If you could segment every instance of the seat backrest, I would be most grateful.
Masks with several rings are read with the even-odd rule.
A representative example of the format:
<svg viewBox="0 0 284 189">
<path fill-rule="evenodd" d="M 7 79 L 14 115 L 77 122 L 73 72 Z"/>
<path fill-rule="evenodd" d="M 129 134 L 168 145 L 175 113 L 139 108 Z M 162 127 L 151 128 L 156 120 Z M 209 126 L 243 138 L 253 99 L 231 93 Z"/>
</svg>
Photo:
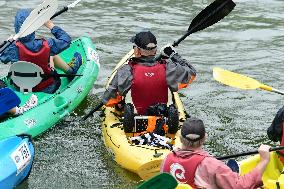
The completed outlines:
<svg viewBox="0 0 284 189">
<path fill-rule="evenodd" d="M 28 62 L 22 61 L 18 61 L 20 62 L 13 63 L 10 68 L 9 73 L 9 74 L 11 77 L 12 82 L 19 88 L 21 92 L 32 92 L 32 88 L 39 84 L 42 80 L 41 74 L 45 74 L 44 73 L 41 67 L 40 67 L 35 64 Z"/>
</svg>

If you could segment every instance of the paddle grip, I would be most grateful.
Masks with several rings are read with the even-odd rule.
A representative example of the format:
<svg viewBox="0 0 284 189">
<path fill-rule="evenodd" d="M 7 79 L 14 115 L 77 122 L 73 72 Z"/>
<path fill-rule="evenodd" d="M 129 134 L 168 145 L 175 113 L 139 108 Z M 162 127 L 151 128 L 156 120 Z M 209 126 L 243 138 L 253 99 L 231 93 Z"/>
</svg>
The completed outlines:
<svg viewBox="0 0 284 189">
<path fill-rule="evenodd" d="M 267 85 L 261 84 L 259 88 L 260 88 L 267 91 L 273 91 L 273 88 Z"/>
<path fill-rule="evenodd" d="M 4 41 L 0 46 L 1 49 L 7 42 L 8 41 Z"/>
<path fill-rule="evenodd" d="M 65 12 L 68 11 L 68 7 L 65 6 L 64 8 L 54 14 L 50 19 L 52 19 Z"/>
<path fill-rule="evenodd" d="M 61 74 L 55 73 L 57 74 L 52 73 L 54 74 L 41 74 L 39 75 L 43 78 L 56 77 L 71 77 L 74 76 L 72 77 L 79 76 L 84 76 L 80 74 Z"/>
</svg>

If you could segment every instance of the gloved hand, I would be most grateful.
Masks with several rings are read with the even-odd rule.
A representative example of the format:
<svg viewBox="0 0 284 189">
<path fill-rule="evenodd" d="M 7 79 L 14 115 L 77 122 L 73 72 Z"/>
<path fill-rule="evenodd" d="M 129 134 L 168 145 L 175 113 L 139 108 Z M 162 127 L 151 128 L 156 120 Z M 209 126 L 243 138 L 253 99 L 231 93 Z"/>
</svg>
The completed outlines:
<svg viewBox="0 0 284 189">
<path fill-rule="evenodd" d="M 176 52 L 174 48 L 171 44 L 169 44 L 165 45 L 164 47 L 162 47 L 160 51 L 163 57 L 168 58 L 173 55 L 177 53 Z"/>
</svg>

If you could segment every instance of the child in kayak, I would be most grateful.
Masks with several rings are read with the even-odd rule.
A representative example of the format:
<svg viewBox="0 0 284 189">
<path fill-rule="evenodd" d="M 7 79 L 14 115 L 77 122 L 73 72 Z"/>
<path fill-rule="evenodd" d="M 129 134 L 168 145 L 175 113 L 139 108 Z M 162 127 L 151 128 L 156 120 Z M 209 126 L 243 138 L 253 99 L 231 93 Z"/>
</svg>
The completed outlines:
<svg viewBox="0 0 284 189">
<path fill-rule="evenodd" d="M 75 53 L 73 58 L 69 64 L 67 64 L 56 54 L 58 54 L 69 47 L 71 42 L 71 38 L 64 30 L 57 26 L 55 26 L 53 22 L 47 21 L 44 25 L 49 29 L 50 29 L 55 38 L 43 39 L 35 39 L 35 32 L 25 37 L 21 38 L 14 43 L 5 50 L 0 56 L 0 61 L 4 63 L 14 62 L 21 61 L 25 61 L 33 63 L 41 67 L 45 74 L 53 74 L 54 67 L 63 71 L 68 74 L 76 74 L 78 69 L 82 64 L 82 57 L 79 53 Z M 61 83 L 59 78 L 51 76 L 42 80 L 41 83 L 34 87 L 32 91 L 37 92 L 53 93 L 59 88 Z M 24 9 L 20 9 L 17 13 L 15 17 L 15 32 L 18 33 L 22 25 L 30 13 L 30 10 Z M 49 66 L 49 63 L 54 61 L 54 65 Z M 75 77 L 71 76 L 69 80 L 71 80 Z"/>
</svg>

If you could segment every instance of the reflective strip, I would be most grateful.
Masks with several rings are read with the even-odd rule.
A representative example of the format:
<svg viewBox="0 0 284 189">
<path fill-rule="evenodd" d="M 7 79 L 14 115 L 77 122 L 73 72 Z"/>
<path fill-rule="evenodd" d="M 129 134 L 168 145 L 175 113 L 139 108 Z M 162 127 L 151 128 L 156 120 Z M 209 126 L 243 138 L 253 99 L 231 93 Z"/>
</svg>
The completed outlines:
<svg viewBox="0 0 284 189">
<path fill-rule="evenodd" d="M 178 85 L 178 90 L 185 88 L 189 85 L 188 84 L 184 84 L 180 83 Z"/>
<path fill-rule="evenodd" d="M 148 116 L 148 123 L 147 132 L 153 132 L 156 126 L 157 117 L 155 116 Z"/>
<path fill-rule="evenodd" d="M 112 107 L 119 103 L 121 100 L 122 102 L 122 96 L 118 95 L 117 94 L 116 98 L 113 98 L 108 101 L 106 105 L 108 107 Z"/>
<path fill-rule="evenodd" d="M 195 80 L 196 76 L 192 76 L 190 80 L 187 84 L 179 83 L 178 86 L 178 90 L 185 88 Z"/>
</svg>

